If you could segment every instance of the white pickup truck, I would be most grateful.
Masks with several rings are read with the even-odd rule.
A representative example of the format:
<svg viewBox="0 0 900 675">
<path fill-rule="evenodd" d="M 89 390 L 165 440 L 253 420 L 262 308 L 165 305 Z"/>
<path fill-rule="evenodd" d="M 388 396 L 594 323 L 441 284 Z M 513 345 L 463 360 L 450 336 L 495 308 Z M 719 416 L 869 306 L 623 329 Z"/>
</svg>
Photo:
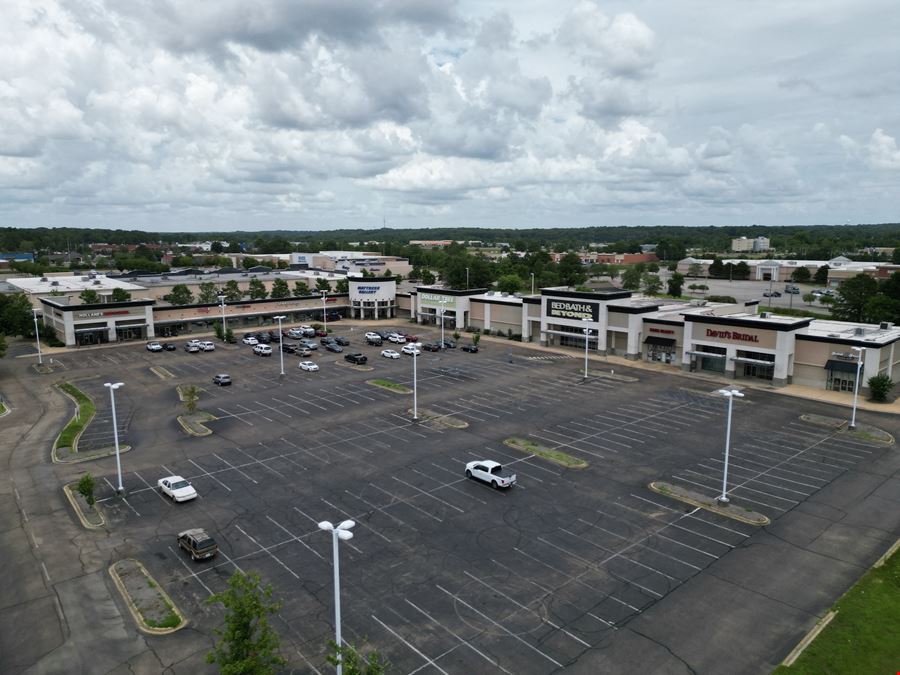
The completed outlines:
<svg viewBox="0 0 900 675">
<path fill-rule="evenodd" d="M 503 468 L 499 463 L 489 460 L 481 460 L 467 463 L 465 473 L 466 477 L 480 480 L 489 484 L 495 489 L 511 487 L 516 484 L 517 480 L 516 474 Z"/>
</svg>

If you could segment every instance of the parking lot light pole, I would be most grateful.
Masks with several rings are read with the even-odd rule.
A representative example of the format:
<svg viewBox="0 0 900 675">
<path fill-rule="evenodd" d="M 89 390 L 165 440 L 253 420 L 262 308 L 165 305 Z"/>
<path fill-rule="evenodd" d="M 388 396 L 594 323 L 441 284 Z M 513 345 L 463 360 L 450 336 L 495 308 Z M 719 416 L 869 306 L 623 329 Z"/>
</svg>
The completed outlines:
<svg viewBox="0 0 900 675">
<path fill-rule="evenodd" d="M 222 339 L 225 343 L 227 327 L 226 329 L 225 307 L 225 303 L 226 295 L 219 295 L 218 299 L 220 303 L 222 320 Z"/>
<path fill-rule="evenodd" d="M 114 435 L 115 452 L 118 482 L 117 489 L 117 494 L 122 494 L 124 490 L 122 480 L 122 475 L 120 457 L 120 453 L 115 403 L 115 390 L 123 386 L 121 381 L 116 383 L 104 383 L 105 387 L 109 388 L 110 392 L 112 419 Z"/>
<path fill-rule="evenodd" d="M 584 328 L 583 332 L 585 336 L 585 349 L 584 372 L 584 379 L 586 380 L 588 377 L 588 348 L 589 338 L 593 331 L 589 328 Z"/>
<path fill-rule="evenodd" d="M 849 426 L 850 431 L 856 429 L 856 419 L 857 401 L 860 377 L 861 377 L 861 370 L 865 354 L 866 347 L 854 347 L 856 346 L 850 348 L 856 353 L 857 365 L 856 379 L 854 385 L 854 394 L 851 420 Z"/>
<path fill-rule="evenodd" d="M 327 338 L 327 331 L 328 333 L 327 324 L 326 299 L 327 295 L 327 291 L 323 290 L 321 292 L 322 296 L 323 308 L 323 316 L 324 330 Z"/>
<path fill-rule="evenodd" d="M 318 527 L 322 530 L 331 532 L 333 543 L 334 596 L 335 600 L 335 642 L 338 648 L 342 647 L 341 630 L 340 597 L 339 564 L 339 540 L 350 540 L 354 536 L 350 530 L 355 526 L 354 520 L 345 520 L 335 527 L 330 521 L 323 521 L 318 523 Z M 341 655 L 338 651 L 336 669 L 337 675 L 342 675 Z"/>
<path fill-rule="evenodd" d="M 535 289 L 535 275 L 532 271 L 531 276 L 531 295 L 534 295 Z"/>
<path fill-rule="evenodd" d="M 739 390 L 733 389 L 722 389 L 717 392 L 728 398 L 728 407 L 725 444 L 724 457 L 724 466 L 722 492 L 717 500 L 721 505 L 726 505 L 730 502 L 727 496 L 727 482 L 730 446 L 731 424 L 733 400 L 736 397 L 740 398 L 745 396 Z"/>
<path fill-rule="evenodd" d="M 413 351 L 412 355 L 414 384 L 413 395 L 414 404 L 413 413 L 413 420 L 418 422 L 417 405 L 417 359 L 420 352 L 421 343 L 416 342 L 410 343 L 413 347 Z"/>
<path fill-rule="evenodd" d="M 38 355 L 39 365 L 42 365 L 42 356 L 40 340 L 38 325 L 38 320 L 37 316 L 38 310 L 37 308 L 33 308 L 33 315 L 35 328 L 36 338 L 37 351 Z"/>
<path fill-rule="evenodd" d="M 283 376 L 285 375 L 284 368 L 284 358 L 282 324 L 282 320 L 287 318 L 283 315 L 272 317 L 278 321 L 279 339 L 280 361 L 280 375 Z"/>
</svg>

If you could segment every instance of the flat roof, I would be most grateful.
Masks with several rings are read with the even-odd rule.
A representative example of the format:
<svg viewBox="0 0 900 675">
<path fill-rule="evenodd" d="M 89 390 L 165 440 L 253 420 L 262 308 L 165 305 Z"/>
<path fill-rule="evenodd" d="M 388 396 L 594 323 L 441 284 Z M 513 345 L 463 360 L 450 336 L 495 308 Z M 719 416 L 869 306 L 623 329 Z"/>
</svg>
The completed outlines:
<svg viewBox="0 0 900 675">
<path fill-rule="evenodd" d="M 11 285 L 29 294 L 48 294 L 54 291 L 59 293 L 78 292 L 85 290 L 108 291 L 118 288 L 130 291 L 139 291 L 144 289 L 139 285 L 118 279 L 113 279 L 101 274 L 90 276 L 86 275 L 8 278 L 4 280 Z"/>
<path fill-rule="evenodd" d="M 274 270 L 270 272 L 250 272 L 228 273 L 209 272 L 187 275 L 170 275 L 156 274 L 133 277 L 134 281 L 142 285 L 135 288 L 153 286 L 173 286 L 179 284 L 196 284 L 204 282 L 226 283 L 231 280 L 239 281 L 248 281 L 252 278 L 256 278 L 262 281 L 270 281 L 280 278 L 290 280 L 316 279 L 321 278 L 337 280 L 347 278 L 347 272 L 340 270 L 328 270 L 310 269 L 308 270 Z"/>
<path fill-rule="evenodd" d="M 886 344 L 900 339 L 900 327 L 893 326 L 893 324 L 887 324 L 889 328 L 882 328 L 880 324 L 870 324 L 817 319 L 812 321 L 809 327 L 808 335 L 823 338 L 831 338 L 864 342 L 872 342 L 879 345 Z"/>
</svg>

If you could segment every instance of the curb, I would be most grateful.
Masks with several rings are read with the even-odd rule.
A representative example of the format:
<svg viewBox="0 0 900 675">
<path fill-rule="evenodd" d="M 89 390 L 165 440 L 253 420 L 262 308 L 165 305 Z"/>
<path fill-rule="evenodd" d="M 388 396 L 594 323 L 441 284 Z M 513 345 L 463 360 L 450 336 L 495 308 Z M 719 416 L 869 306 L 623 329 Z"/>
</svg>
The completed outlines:
<svg viewBox="0 0 900 675">
<path fill-rule="evenodd" d="M 210 435 L 214 432 L 213 431 L 200 422 L 194 422 L 192 423 L 185 420 L 183 416 L 179 415 L 176 419 L 186 433 L 195 437 L 202 437 Z M 203 421 L 214 421 L 219 418 L 210 415 L 210 418 Z M 203 431 L 195 431 L 192 426 L 200 427 Z"/>
<path fill-rule="evenodd" d="M 884 564 L 900 547 L 900 538 L 873 564 L 872 568 L 878 568 L 884 565 Z"/>
<path fill-rule="evenodd" d="M 769 525 L 771 521 L 768 517 L 761 514 L 763 520 L 754 520 L 743 516 L 737 512 L 731 507 L 720 507 L 713 504 L 707 503 L 684 494 L 679 494 L 668 489 L 664 490 L 661 486 L 667 483 L 664 481 L 653 481 L 647 486 L 651 491 L 669 498 L 701 508 L 725 517 L 753 526 L 760 527 Z M 675 488 L 679 487 L 672 485 Z"/>
<path fill-rule="evenodd" d="M 77 451 L 73 454 L 77 455 L 70 459 L 60 458 L 56 456 L 56 452 L 57 448 L 53 447 L 52 456 L 53 464 L 61 464 L 63 465 L 74 464 L 112 456 L 116 454 L 115 448 L 86 454 L 79 457 Z M 120 445 L 119 452 L 121 454 L 128 452 L 134 448 L 129 445 Z"/>
<path fill-rule="evenodd" d="M 366 380 L 365 382 L 371 386 L 374 386 L 398 395 L 409 395 L 413 393 L 413 390 L 408 388 L 403 385 L 399 385 L 404 387 L 405 391 L 402 391 L 392 387 L 384 385 L 373 380 Z"/>
<path fill-rule="evenodd" d="M 837 612 L 833 611 L 829 611 L 823 618 L 819 620 L 815 626 L 807 633 L 782 662 L 781 665 L 787 666 L 791 666 L 803 652 L 828 625 L 835 617 Z"/>
<path fill-rule="evenodd" d="M 107 522 L 105 517 L 100 509 L 96 507 L 96 511 L 102 520 L 101 524 L 96 525 L 87 521 L 77 500 L 72 493 L 72 484 L 67 484 L 63 486 L 64 493 L 71 505 L 83 527 L 94 530 L 105 528 Z"/>
<path fill-rule="evenodd" d="M 126 589 L 115 567 L 117 563 L 113 563 L 108 569 L 109 573 L 139 628 L 144 632 L 155 635 L 164 635 L 174 633 L 187 625 L 187 619 L 175 604 L 162 587 L 150 574 L 141 562 L 135 559 L 123 559 L 123 561 L 127 560 L 135 563 L 148 581 L 153 583 L 157 592 L 169 605 L 174 613 L 180 618 L 180 624 L 172 628 L 157 628 L 147 625 L 141 614 Z"/>
<path fill-rule="evenodd" d="M 73 440 L 72 447 L 73 454 L 77 454 L 77 448 L 80 437 L 88 427 L 96 415 L 96 403 L 94 406 L 94 412 L 84 424 L 82 428 Z M 66 424 L 64 428 L 75 419 L 78 413 L 79 403 L 73 397 L 56 383 L 56 388 L 73 402 L 76 407 L 76 413 Z M 58 463 L 56 456 L 57 445 L 62 432 L 59 433 L 54 441 L 51 453 L 54 463 Z"/>
</svg>

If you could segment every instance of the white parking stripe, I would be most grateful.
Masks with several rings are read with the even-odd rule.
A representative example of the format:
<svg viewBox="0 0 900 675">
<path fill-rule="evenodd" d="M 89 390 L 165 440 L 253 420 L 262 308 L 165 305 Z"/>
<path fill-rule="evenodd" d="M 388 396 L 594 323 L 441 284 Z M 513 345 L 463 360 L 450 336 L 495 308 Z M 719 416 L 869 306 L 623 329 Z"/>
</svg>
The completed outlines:
<svg viewBox="0 0 900 675">
<path fill-rule="evenodd" d="M 268 515 L 265 517 L 271 522 L 278 527 L 294 540 L 295 540 L 320 559 L 325 560 L 325 558 L 303 541 L 302 537 L 293 534 L 283 526 Z M 306 533 L 308 534 L 303 536 L 307 536 L 311 533 Z"/>
<path fill-rule="evenodd" d="M 430 665 L 432 666 L 445 675 L 449 675 L 446 671 L 436 664 L 433 659 L 427 656 L 386 624 L 373 614 L 370 616 L 383 627 L 418 655 L 426 661 L 426 665 Z"/>
<path fill-rule="evenodd" d="M 203 476 L 208 476 L 214 480 L 231 493 L 231 489 L 220 480 L 211 473 L 204 469 L 193 460 L 189 459 L 188 461 L 201 471 Z"/>
<path fill-rule="evenodd" d="M 250 476 L 238 468 L 215 453 L 212 453 L 212 456 L 216 457 L 220 461 L 225 464 L 231 469 L 236 471 L 255 484 L 258 484 L 258 482 Z"/>
</svg>

